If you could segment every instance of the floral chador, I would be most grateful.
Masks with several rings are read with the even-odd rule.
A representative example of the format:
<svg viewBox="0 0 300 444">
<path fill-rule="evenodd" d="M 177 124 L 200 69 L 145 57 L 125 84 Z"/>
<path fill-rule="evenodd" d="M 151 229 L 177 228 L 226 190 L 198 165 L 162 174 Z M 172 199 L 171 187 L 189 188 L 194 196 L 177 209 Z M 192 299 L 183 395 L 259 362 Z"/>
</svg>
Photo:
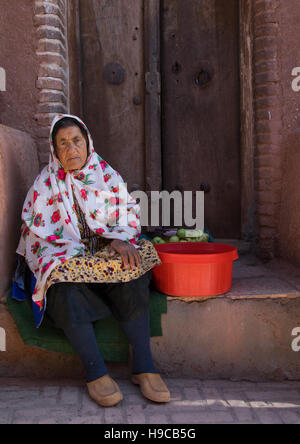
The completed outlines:
<svg viewBox="0 0 300 444">
<path fill-rule="evenodd" d="M 122 178 L 112 167 L 95 152 L 93 142 L 87 127 L 78 117 L 67 115 L 58 115 L 53 121 L 50 134 L 50 152 L 49 163 L 40 173 L 28 193 L 23 207 L 22 216 L 23 222 L 20 241 L 16 252 L 25 257 L 28 266 L 36 279 L 36 283 L 32 297 L 34 304 L 44 311 L 46 292 L 50 285 L 60 281 L 83 282 L 125 282 L 139 277 L 161 262 L 151 242 L 140 238 L 141 229 L 140 222 L 140 207 L 132 196 L 128 193 Z M 89 146 L 87 161 L 81 170 L 65 171 L 55 153 L 52 135 L 55 124 L 64 117 L 70 117 L 77 120 L 88 136 Z M 124 270 L 119 255 L 109 257 L 109 244 L 114 238 L 130 243 L 139 249 L 143 264 L 136 270 Z"/>
</svg>

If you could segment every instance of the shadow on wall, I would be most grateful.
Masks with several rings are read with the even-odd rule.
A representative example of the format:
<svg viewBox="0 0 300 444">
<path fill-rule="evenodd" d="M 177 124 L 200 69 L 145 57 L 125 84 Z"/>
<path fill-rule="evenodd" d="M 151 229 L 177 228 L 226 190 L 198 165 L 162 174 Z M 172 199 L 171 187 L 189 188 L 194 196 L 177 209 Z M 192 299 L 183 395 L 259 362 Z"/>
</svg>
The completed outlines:
<svg viewBox="0 0 300 444">
<path fill-rule="evenodd" d="M 27 192 L 33 183 L 39 172 L 39 166 L 37 154 L 37 149 L 35 143 L 29 134 L 1 125 L 0 126 L 0 252 L 0 301 L 5 301 L 11 282 L 15 264 L 15 252 L 19 241 L 21 220 L 20 218 L 23 205 Z"/>
</svg>

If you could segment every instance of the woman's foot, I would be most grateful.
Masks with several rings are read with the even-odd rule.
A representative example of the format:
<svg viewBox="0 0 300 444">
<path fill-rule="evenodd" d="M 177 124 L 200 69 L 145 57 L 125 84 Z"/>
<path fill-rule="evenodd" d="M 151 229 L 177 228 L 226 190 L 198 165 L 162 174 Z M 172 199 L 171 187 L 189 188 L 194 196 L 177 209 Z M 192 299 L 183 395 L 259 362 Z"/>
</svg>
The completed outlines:
<svg viewBox="0 0 300 444">
<path fill-rule="evenodd" d="M 141 373 L 143 374 L 132 375 L 131 379 L 133 383 L 140 386 L 141 391 L 144 396 L 152 401 L 156 402 L 165 403 L 170 401 L 170 393 L 167 387 L 161 378 L 159 374 L 155 373 Z"/>
<path fill-rule="evenodd" d="M 104 375 L 104 376 L 98 379 L 87 384 L 87 386 L 90 397 L 100 405 L 104 407 L 108 407 L 113 406 L 119 403 L 123 398 L 123 396 L 116 382 L 108 375 Z"/>
</svg>

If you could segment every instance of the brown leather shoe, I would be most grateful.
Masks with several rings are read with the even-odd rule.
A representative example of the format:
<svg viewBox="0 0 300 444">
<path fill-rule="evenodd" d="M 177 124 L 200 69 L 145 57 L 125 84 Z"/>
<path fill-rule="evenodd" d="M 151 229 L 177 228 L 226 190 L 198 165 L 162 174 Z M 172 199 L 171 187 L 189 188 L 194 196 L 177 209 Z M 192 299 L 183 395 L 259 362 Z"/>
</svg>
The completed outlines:
<svg viewBox="0 0 300 444">
<path fill-rule="evenodd" d="M 124 398 L 117 384 L 108 374 L 98 379 L 87 384 L 87 386 L 90 397 L 100 405 L 104 407 L 108 407 L 113 406 L 120 402 Z"/>
<path fill-rule="evenodd" d="M 161 378 L 159 374 L 153 373 L 143 373 L 136 375 L 132 375 L 131 379 L 134 384 L 139 385 L 142 393 L 145 397 L 155 402 L 165 403 L 170 401 L 170 393 L 167 387 Z"/>
</svg>

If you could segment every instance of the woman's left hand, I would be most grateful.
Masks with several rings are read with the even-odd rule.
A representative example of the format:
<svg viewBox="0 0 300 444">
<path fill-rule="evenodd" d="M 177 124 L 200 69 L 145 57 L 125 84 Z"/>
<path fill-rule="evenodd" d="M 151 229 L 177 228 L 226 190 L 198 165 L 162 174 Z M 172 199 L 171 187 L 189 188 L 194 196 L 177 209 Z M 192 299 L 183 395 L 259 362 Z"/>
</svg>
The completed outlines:
<svg viewBox="0 0 300 444">
<path fill-rule="evenodd" d="M 116 253 L 120 254 L 124 267 L 126 270 L 128 267 L 129 264 L 132 270 L 133 270 L 141 265 L 141 258 L 139 253 L 136 248 L 132 245 L 120 240 L 115 239 L 111 242 L 110 247 L 110 256 L 114 256 Z"/>
</svg>

